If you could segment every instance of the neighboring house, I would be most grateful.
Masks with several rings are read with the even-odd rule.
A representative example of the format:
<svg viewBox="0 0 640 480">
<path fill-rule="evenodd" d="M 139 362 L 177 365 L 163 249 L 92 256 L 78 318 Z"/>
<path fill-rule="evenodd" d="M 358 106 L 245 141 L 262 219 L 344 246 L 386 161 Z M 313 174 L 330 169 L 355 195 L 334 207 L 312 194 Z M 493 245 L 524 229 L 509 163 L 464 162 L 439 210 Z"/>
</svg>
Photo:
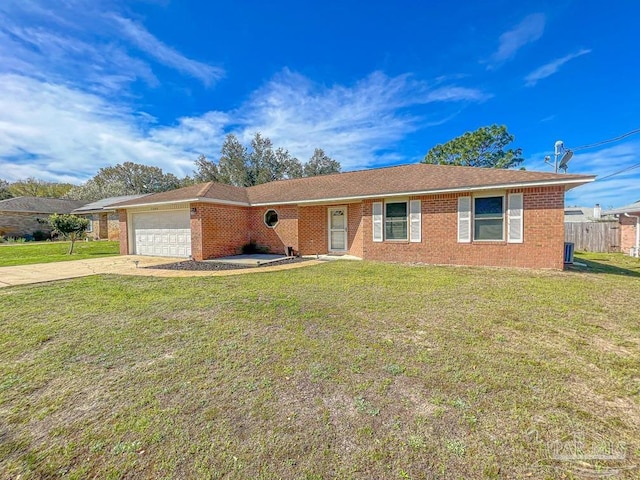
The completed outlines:
<svg viewBox="0 0 640 480">
<path fill-rule="evenodd" d="M 595 207 L 578 207 L 580 206 L 565 207 L 564 212 L 564 219 L 565 223 L 601 222 L 602 221 L 615 221 L 614 217 L 610 215 L 603 215 L 602 210 L 599 204 L 596 204 Z"/>
<path fill-rule="evenodd" d="M 283 252 L 291 246 L 297 254 L 348 254 L 371 260 L 440 264 L 483 265 L 563 269 L 564 256 L 564 199 L 566 190 L 593 181 L 595 177 L 514 170 L 416 164 L 273 182 L 244 188 L 212 182 L 151 195 L 116 205 L 120 216 L 120 249 L 122 254 L 129 254 L 189 257 L 200 260 L 238 253 L 243 245 L 252 242 L 268 247 L 272 252 Z"/>
<path fill-rule="evenodd" d="M 621 235 L 621 248 L 622 252 L 627 253 L 632 256 L 640 257 L 640 200 L 629 205 L 602 212 L 606 215 L 614 215 L 618 217 L 618 221 L 620 225 Z"/>
<path fill-rule="evenodd" d="M 50 198 L 21 196 L 0 201 L 0 236 L 9 237 L 15 237 L 34 236 L 34 232 L 41 232 L 46 235 L 50 234 L 51 229 L 48 223 L 48 217 L 53 213 L 64 214 L 70 213 L 75 209 L 81 206 L 85 202 L 79 201 Z"/>
<path fill-rule="evenodd" d="M 75 209 L 72 213 L 79 216 L 83 216 L 89 219 L 90 223 L 87 231 L 87 235 L 97 240 L 104 240 L 106 239 L 115 241 L 119 240 L 120 231 L 120 227 L 118 215 L 115 209 L 111 208 L 111 205 L 126 201 L 140 198 L 146 195 L 134 195 L 111 197 L 87 204 Z"/>
</svg>

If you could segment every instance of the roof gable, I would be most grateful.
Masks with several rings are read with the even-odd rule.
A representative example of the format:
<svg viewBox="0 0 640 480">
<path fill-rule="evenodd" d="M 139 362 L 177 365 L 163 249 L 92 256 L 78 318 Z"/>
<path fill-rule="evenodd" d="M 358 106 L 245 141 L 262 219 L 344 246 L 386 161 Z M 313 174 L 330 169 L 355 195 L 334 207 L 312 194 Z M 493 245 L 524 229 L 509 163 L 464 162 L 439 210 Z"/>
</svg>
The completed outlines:
<svg viewBox="0 0 640 480">
<path fill-rule="evenodd" d="M 226 203 L 245 205 L 249 206 L 249 202 L 245 188 L 214 182 L 193 185 L 174 190 L 148 195 L 141 199 L 135 199 L 110 205 L 115 208 L 124 207 L 135 205 L 144 205 L 160 203 L 169 203 L 192 202 L 198 201 L 204 199 L 215 200 Z"/>
</svg>

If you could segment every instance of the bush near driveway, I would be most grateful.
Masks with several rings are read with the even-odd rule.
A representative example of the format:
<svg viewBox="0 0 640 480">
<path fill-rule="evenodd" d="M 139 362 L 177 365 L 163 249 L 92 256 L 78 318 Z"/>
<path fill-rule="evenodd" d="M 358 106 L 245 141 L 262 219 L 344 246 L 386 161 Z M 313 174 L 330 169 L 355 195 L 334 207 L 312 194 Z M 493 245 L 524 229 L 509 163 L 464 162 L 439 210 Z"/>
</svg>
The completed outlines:
<svg viewBox="0 0 640 480">
<path fill-rule="evenodd" d="M 640 416 L 638 372 L 640 368 L 640 279 L 617 272 L 587 273 L 391 265 L 366 262 L 332 262 L 304 269 L 230 277 L 171 279 L 116 276 L 98 276 L 40 286 L 5 288 L 0 293 L 0 478 L 257 478 L 267 479 L 330 478 L 579 478 L 586 469 L 620 468 L 619 478 L 636 478 L 637 471 L 624 469 L 639 464 Z M 553 453 L 574 447 L 579 440 L 589 453 L 608 445 L 625 451 L 621 461 L 560 460 Z"/>
</svg>

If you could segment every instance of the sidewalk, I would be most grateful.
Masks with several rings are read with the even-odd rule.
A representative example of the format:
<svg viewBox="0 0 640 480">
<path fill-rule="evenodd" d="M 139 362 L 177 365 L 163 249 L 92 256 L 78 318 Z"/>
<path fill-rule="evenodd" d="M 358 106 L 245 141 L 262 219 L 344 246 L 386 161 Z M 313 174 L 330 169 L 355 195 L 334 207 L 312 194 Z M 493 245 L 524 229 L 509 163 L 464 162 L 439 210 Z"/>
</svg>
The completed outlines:
<svg viewBox="0 0 640 480">
<path fill-rule="evenodd" d="M 138 256 L 129 255 L 61 262 L 4 267 L 0 267 L 0 288 L 11 286 L 42 283 L 94 275 L 107 274 L 163 277 L 189 277 L 222 276 L 267 272 L 299 268 L 318 264 L 323 262 L 313 260 L 302 263 L 287 264 L 246 269 L 214 271 L 166 270 L 143 268 L 145 267 L 172 263 L 185 260 L 181 258 Z"/>
</svg>

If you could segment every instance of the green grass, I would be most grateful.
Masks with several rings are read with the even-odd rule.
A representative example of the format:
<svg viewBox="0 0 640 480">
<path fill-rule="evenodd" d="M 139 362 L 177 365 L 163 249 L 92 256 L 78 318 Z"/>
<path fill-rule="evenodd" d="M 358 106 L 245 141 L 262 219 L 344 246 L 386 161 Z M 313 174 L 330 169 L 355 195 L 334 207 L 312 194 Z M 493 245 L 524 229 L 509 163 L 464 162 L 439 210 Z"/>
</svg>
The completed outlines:
<svg viewBox="0 0 640 480">
<path fill-rule="evenodd" d="M 575 261 L 586 265 L 586 269 L 580 266 L 574 268 L 575 271 L 586 271 L 592 273 L 608 273 L 640 277 L 640 259 L 621 254 L 609 254 L 582 252 L 576 252 Z"/>
<path fill-rule="evenodd" d="M 0 288 L 0 478 L 87 478 L 362 479 L 581 478 L 585 470 L 621 469 L 617 478 L 637 478 L 638 470 L 623 470 L 640 462 L 640 279 L 617 272 L 560 272 L 390 265 L 367 262 L 332 262 L 303 269 L 229 277 L 163 278 L 96 276 L 46 285 Z M 625 453 L 620 460 L 557 460 L 553 454 L 601 452 L 607 449 Z M 630 268 L 620 256 L 598 257 L 611 268 Z"/>
<path fill-rule="evenodd" d="M 73 255 L 68 255 L 69 246 L 69 242 L 63 241 L 58 242 L 30 242 L 22 244 L 4 244 L 0 245 L 0 267 L 9 266 L 46 263 L 94 258 L 117 255 L 119 254 L 119 243 L 110 241 L 89 242 L 81 241 L 76 242 Z"/>
</svg>

